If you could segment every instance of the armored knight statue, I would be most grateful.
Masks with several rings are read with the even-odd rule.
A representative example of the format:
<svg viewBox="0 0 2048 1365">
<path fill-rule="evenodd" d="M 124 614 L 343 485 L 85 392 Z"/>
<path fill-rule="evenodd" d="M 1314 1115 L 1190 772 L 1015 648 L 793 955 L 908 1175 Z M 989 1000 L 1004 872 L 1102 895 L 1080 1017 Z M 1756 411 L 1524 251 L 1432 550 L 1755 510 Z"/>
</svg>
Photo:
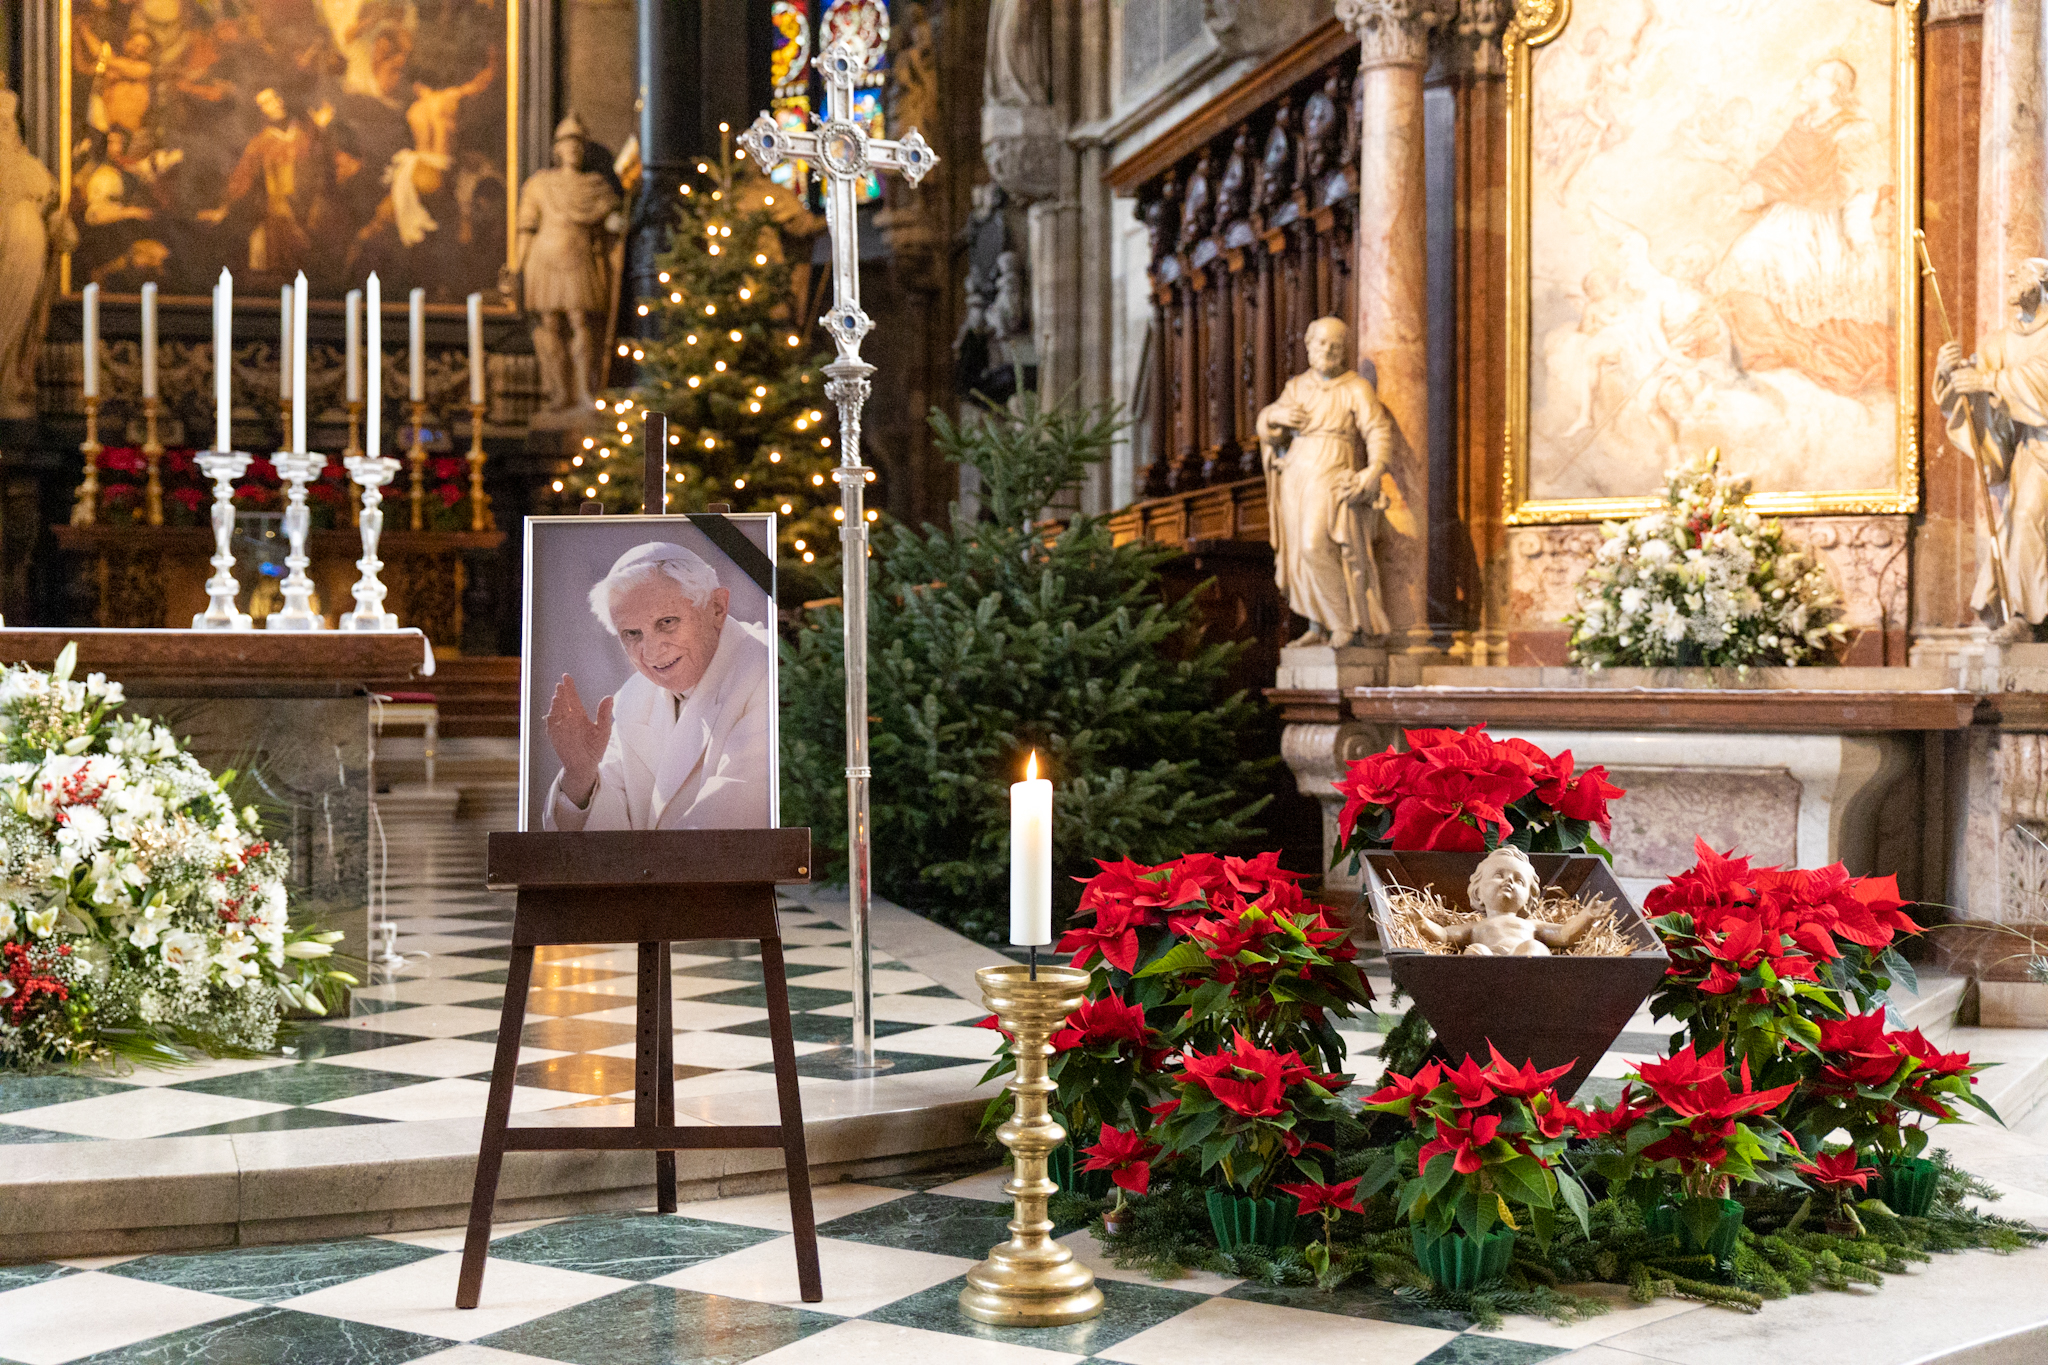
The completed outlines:
<svg viewBox="0 0 2048 1365">
<path fill-rule="evenodd" d="M 2008 299 L 2012 312 L 2008 327 L 1980 340 L 1978 355 L 1965 358 L 1958 343 L 1948 343 L 1939 351 L 1933 391 L 1945 417 L 1950 442 L 1982 463 L 1990 484 L 2007 486 L 1999 528 L 2012 619 L 2038 625 L 2048 614 L 2048 258 L 2024 260 L 2012 273 Z M 1980 556 L 1980 569 L 1971 601 L 1981 611 L 1996 594 L 1989 554 Z"/>
<path fill-rule="evenodd" d="M 1478 864 L 1468 880 L 1467 898 L 1471 908 L 1483 912 L 1485 919 L 1450 927 L 1436 925 L 1425 917 L 1417 917 L 1420 931 L 1436 943 L 1462 950 L 1467 955 L 1542 956 L 1570 946 L 1585 934 L 1598 916 L 1591 910 L 1582 911 L 1561 924 L 1530 919 L 1524 912 L 1540 902 L 1542 881 L 1524 852 L 1510 845 L 1497 848 Z"/>
<path fill-rule="evenodd" d="M 518 268 L 523 278 L 523 304 L 534 320 L 532 336 L 545 398 L 544 411 L 535 415 L 535 426 L 562 426 L 589 415 L 593 407 L 592 390 L 602 338 L 602 318 L 611 305 L 608 240 L 625 229 L 620 196 L 603 172 L 584 168 L 587 147 L 583 125 L 573 111 L 555 129 L 552 167 L 534 173 L 520 190 L 517 219 Z"/>
<path fill-rule="evenodd" d="M 1343 321 L 1329 316 L 1310 324 L 1305 339 L 1311 368 L 1289 380 L 1276 401 L 1259 412 L 1257 428 L 1266 480 L 1276 579 L 1292 611 L 1311 623 L 1293 645 L 1348 647 L 1389 632 L 1372 544 L 1388 502 L 1381 487 L 1392 451 L 1395 427 L 1370 381 L 1346 365 L 1349 329 Z"/>
</svg>

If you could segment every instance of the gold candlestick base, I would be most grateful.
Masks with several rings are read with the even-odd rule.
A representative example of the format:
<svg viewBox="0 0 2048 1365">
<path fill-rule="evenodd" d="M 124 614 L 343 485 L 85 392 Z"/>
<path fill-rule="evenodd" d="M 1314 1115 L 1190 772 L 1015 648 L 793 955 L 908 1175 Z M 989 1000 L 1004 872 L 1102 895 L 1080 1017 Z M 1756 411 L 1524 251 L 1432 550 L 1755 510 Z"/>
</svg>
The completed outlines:
<svg viewBox="0 0 2048 1365">
<path fill-rule="evenodd" d="M 349 467 L 349 461 L 363 454 L 361 443 L 361 422 L 364 405 L 359 401 L 347 402 L 348 421 L 348 439 L 340 460 L 345 470 Z M 362 489 L 351 477 L 349 484 L 350 526 L 360 526 Z"/>
<path fill-rule="evenodd" d="M 491 510 L 491 499 L 484 489 L 484 471 L 487 458 L 482 439 L 482 424 L 487 405 L 473 403 L 470 408 L 472 419 L 472 445 L 466 457 L 469 470 L 469 497 L 472 511 L 471 532 L 481 532 L 495 529 L 495 517 Z"/>
<path fill-rule="evenodd" d="M 427 410 L 426 402 L 414 400 L 410 404 L 412 431 L 412 441 L 407 457 L 410 473 L 409 497 L 410 507 L 410 530 L 417 531 L 424 530 L 425 484 L 425 466 L 427 457 L 422 432 Z"/>
<path fill-rule="evenodd" d="M 153 527 L 163 526 L 163 499 L 160 466 L 163 449 L 159 435 L 159 420 L 160 400 L 154 396 L 143 399 L 145 424 L 145 441 L 143 447 L 146 468 L 144 502 L 136 511 L 136 518 Z"/>
<path fill-rule="evenodd" d="M 1072 967 L 1040 965 L 1034 979 L 1025 965 L 984 966 L 976 972 L 985 1003 L 1015 1040 L 1016 1073 L 1008 1088 L 1015 1100 L 1015 1114 L 996 1131 L 1015 1159 L 1013 1175 L 1004 1188 L 1015 1201 L 1010 1240 L 991 1249 L 989 1258 L 969 1272 L 959 1306 L 973 1320 L 1008 1327 L 1058 1326 L 1086 1320 L 1101 1314 L 1105 1301 L 1090 1268 L 1076 1261 L 1070 1249 L 1054 1241 L 1046 1204 L 1058 1187 L 1047 1177 L 1047 1158 L 1066 1138 L 1065 1130 L 1048 1115 L 1048 1102 L 1057 1087 L 1047 1076 L 1051 1035 L 1084 1000 L 1090 973 Z"/>
<path fill-rule="evenodd" d="M 73 526 L 90 526 L 96 524 L 99 490 L 97 461 L 104 448 L 98 440 L 97 425 L 100 399 L 89 396 L 84 399 L 86 434 L 80 448 L 83 456 L 83 475 L 75 493 L 70 522 Z"/>
</svg>

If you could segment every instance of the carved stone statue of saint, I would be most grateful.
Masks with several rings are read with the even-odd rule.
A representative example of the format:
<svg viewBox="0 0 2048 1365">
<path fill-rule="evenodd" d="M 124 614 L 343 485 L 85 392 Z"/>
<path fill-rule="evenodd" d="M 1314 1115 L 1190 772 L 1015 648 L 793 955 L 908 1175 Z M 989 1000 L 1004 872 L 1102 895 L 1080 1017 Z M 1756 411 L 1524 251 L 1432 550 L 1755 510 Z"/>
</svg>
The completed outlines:
<svg viewBox="0 0 2048 1365">
<path fill-rule="evenodd" d="M 536 426 L 562 426 L 588 416 L 592 409 L 592 380 L 602 340 L 602 316 L 610 307 L 609 238 L 624 230 L 620 196 L 603 173 L 583 168 L 586 148 L 584 127 L 572 111 L 555 130 L 552 167 L 534 173 L 521 188 L 517 215 L 518 259 L 525 308 L 534 318 L 533 342 L 545 398 L 544 410 L 533 419 Z"/>
<path fill-rule="evenodd" d="M 1980 339 L 1978 353 L 1966 359 L 1955 342 L 1940 350 L 1932 391 L 1946 419 L 1948 436 L 1953 445 L 1981 461 L 1990 483 L 2007 485 L 2000 528 L 2006 580 L 2014 619 L 2036 624 L 2048 617 L 2048 259 L 2024 260 L 2012 273 L 2009 298 L 2012 313 L 2007 328 Z M 1983 553 L 1971 605 L 1980 611 L 1996 597 L 1991 558 Z"/>
<path fill-rule="evenodd" d="M 76 245 L 75 229 L 58 208 L 57 181 L 23 143 L 17 120 L 18 97 L 11 91 L 0 89 L 0 418 L 29 419 L 36 415 L 36 363 L 45 333 L 58 256 Z"/>
<path fill-rule="evenodd" d="M 1293 644 L 1297 647 L 1330 644 L 1340 649 L 1389 632 L 1372 544 L 1387 502 L 1380 488 L 1393 449 L 1394 424 L 1369 381 L 1346 365 L 1349 329 L 1341 320 L 1329 316 L 1310 324 L 1305 337 L 1311 368 L 1289 380 L 1276 401 L 1259 412 L 1257 428 L 1268 491 L 1269 527 L 1275 553 L 1275 577 L 1291 609 L 1312 624 Z"/>
</svg>

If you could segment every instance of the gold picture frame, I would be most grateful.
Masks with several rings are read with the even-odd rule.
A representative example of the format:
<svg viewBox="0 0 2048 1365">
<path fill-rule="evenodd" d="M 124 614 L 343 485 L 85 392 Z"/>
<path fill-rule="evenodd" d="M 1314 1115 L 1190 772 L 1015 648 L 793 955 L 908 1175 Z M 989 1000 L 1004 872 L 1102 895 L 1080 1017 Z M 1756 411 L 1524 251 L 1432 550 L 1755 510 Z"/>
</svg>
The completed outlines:
<svg viewBox="0 0 2048 1365">
<path fill-rule="evenodd" d="M 1520 0 L 1504 34 L 1508 131 L 1506 190 L 1508 211 L 1507 388 L 1504 476 L 1504 519 L 1511 525 L 1570 523 L 1636 517 L 1662 504 L 1655 491 L 1623 496 L 1547 496 L 1532 478 L 1532 375 L 1534 366 L 1536 133 L 1534 52 L 1559 39 L 1573 19 L 1574 0 Z M 1820 0 L 1824 3 L 1876 5 L 1891 10 L 1890 135 L 1893 204 L 1879 218 L 1890 231 L 1892 278 L 1882 286 L 1891 303 L 1895 339 L 1887 359 L 1896 401 L 1890 426 L 1895 448 L 1888 481 L 1852 488 L 1765 489 L 1751 494 L 1749 505 L 1770 515 L 1911 513 L 1919 507 L 1920 278 L 1914 249 L 1920 202 L 1920 0 Z M 1663 450 L 1645 474 L 1653 489 L 1661 469 L 1694 452 L 1689 445 Z M 1744 469 L 1740 448 L 1725 452 L 1733 468 Z"/>
<path fill-rule="evenodd" d="M 495 106 L 489 86 L 501 87 L 503 130 L 502 160 L 492 155 L 486 168 L 490 178 L 501 178 L 504 234 L 502 266 L 509 273 L 517 264 L 516 212 L 520 184 L 521 78 L 526 56 L 521 22 L 524 0 L 496 0 L 502 22 L 489 26 L 495 71 L 480 94 Z M 80 73 L 80 31 L 77 25 L 77 0 L 55 0 L 56 28 L 53 56 L 56 80 L 58 182 L 61 211 L 79 221 L 73 209 L 81 167 L 75 159 L 77 149 L 91 140 L 81 113 L 89 116 L 92 75 Z M 517 311 L 500 296 L 500 264 L 494 250 L 489 257 L 488 280 L 482 266 L 449 297 L 434 298 L 435 286 L 446 284 L 446 267 L 422 261 L 415 279 L 405 270 L 365 265 L 358 274 L 377 267 L 383 280 L 387 311 L 403 311 L 407 291 L 416 284 L 430 288 L 428 310 L 436 315 L 463 311 L 462 293 L 480 289 L 491 313 Z M 97 265 L 83 249 L 65 253 L 59 260 L 59 292 L 66 301 L 77 302 L 84 282 L 82 266 Z M 171 287 L 189 280 L 159 284 L 165 305 L 197 305 L 208 301 L 204 289 Z M 342 306 L 339 289 L 315 283 L 315 311 L 335 311 Z M 110 302 L 134 302 L 140 288 L 103 287 L 103 298 Z M 389 166 L 364 164 L 358 173 L 367 182 L 381 182 Z M 488 153 L 490 143 L 450 148 L 459 155 Z M 240 285 L 245 278 L 244 257 L 226 261 Z M 446 167 L 445 181 L 454 182 L 468 169 L 458 163 Z M 166 218 L 166 227 L 192 230 L 193 224 Z M 324 252 L 333 246 L 325 236 L 318 243 Z M 470 205 L 464 204 L 463 219 L 466 225 Z M 253 89 L 234 92 L 246 99 Z M 501 197 L 490 193 L 487 203 Z"/>
</svg>

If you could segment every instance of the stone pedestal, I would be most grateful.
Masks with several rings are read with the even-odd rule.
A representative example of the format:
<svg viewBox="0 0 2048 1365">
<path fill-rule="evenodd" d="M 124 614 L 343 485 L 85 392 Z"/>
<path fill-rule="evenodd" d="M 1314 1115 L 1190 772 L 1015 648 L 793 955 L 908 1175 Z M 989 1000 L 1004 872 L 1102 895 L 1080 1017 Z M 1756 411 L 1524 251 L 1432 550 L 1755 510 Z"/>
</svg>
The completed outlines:
<svg viewBox="0 0 2048 1365">
<path fill-rule="evenodd" d="M 1378 645 L 1337 648 L 1326 646 L 1282 647 L 1274 686 L 1284 690 L 1322 690 L 1385 685 L 1387 681 L 1388 652 Z"/>
</svg>

